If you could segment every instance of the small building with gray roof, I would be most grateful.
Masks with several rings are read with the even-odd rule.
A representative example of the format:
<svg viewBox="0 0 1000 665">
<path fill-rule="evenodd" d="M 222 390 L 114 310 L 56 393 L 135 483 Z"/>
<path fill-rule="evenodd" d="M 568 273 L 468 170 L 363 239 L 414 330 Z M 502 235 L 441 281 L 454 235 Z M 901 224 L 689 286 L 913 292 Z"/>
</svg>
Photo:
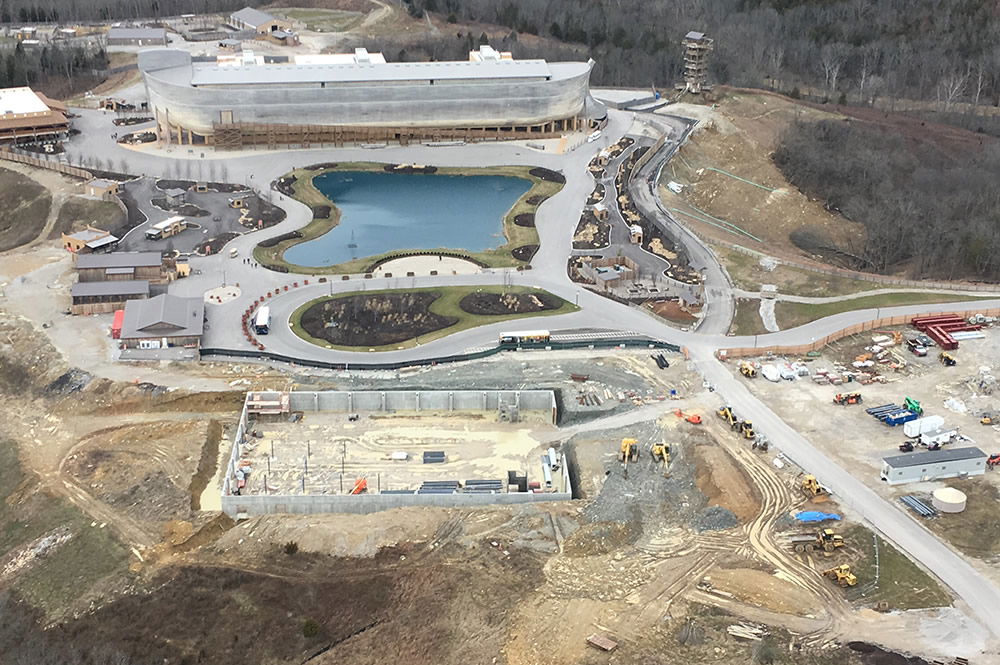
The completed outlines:
<svg viewBox="0 0 1000 665">
<path fill-rule="evenodd" d="M 120 45 L 153 46 L 167 46 L 168 42 L 167 31 L 163 28 L 130 28 L 120 27 L 110 29 L 106 38 L 107 45 L 111 46 Z"/>
<path fill-rule="evenodd" d="M 229 24 L 238 30 L 251 30 L 260 35 L 268 35 L 278 31 L 290 32 L 293 26 L 289 20 L 276 17 L 266 12 L 250 7 L 246 7 L 230 15 Z"/>
<path fill-rule="evenodd" d="M 168 281 L 173 265 L 173 261 L 163 259 L 160 252 L 116 252 L 105 254 L 87 254 L 77 256 L 76 265 L 79 282 L 145 280 L 156 283 Z"/>
<path fill-rule="evenodd" d="M 145 280 L 124 280 L 120 281 L 79 282 L 71 286 L 71 313 L 75 315 L 88 314 L 109 313 L 122 308 L 129 301 L 149 298 L 150 284 Z"/>
<path fill-rule="evenodd" d="M 891 485 L 977 475 L 985 474 L 987 454 L 977 447 L 951 448 L 884 457 L 881 473 L 881 479 Z"/>
<path fill-rule="evenodd" d="M 200 298 L 189 298 L 163 294 L 146 300 L 136 300 L 126 303 L 121 336 L 122 342 L 126 348 L 157 349 L 181 346 L 198 348 L 204 330 L 205 316 L 204 300 Z"/>
</svg>

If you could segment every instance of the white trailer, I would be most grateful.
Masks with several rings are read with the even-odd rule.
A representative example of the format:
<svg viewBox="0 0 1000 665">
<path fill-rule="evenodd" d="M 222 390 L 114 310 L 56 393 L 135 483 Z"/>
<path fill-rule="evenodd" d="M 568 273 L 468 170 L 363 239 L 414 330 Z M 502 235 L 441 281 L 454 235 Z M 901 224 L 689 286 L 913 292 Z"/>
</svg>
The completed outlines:
<svg viewBox="0 0 1000 665">
<path fill-rule="evenodd" d="M 904 424 L 904 435 L 910 438 L 917 438 L 923 433 L 941 429 L 944 424 L 944 418 L 940 416 L 927 416 L 922 418 L 911 421 Z"/>
</svg>

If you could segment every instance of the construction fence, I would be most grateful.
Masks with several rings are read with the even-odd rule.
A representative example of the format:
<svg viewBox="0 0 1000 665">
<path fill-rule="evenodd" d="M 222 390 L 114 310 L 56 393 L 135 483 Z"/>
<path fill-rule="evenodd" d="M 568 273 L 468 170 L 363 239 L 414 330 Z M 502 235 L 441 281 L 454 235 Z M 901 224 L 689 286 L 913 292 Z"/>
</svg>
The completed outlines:
<svg viewBox="0 0 1000 665">
<path fill-rule="evenodd" d="M 801 355 L 818 350 L 835 341 L 853 335 L 881 329 L 892 326 L 908 325 L 915 319 L 923 317 L 952 315 L 967 318 L 977 314 L 995 317 L 1000 317 L 1000 307 L 989 309 L 974 309 L 952 312 L 918 313 L 881 318 L 850 326 L 818 339 L 808 344 L 784 346 L 779 345 L 720 349 L 718 353 L 719 357 L 734 358 L 761 356 L 770 354 L 779 355 Z"/>
<path fill-rule="evenodd" d="M 89 180 L 93 178 L 92 173 L 86 170 L 68 165 L 58 161 L 29 156 L 24 154 L 12 151 L 6 148 L 0 148 L 0 159 L 28 165 L 57 172 L 74 177 Z"/>
</svg>

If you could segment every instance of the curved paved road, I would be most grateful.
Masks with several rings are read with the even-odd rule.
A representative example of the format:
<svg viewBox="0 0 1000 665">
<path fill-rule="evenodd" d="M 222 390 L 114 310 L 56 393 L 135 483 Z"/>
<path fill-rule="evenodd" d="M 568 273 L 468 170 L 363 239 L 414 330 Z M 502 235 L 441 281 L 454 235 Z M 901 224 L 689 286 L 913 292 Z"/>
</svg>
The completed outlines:
<svg viewBox="0 0 1000 665">
<path fill-rule="evenodd" d="M 110 134 L 110 116 L 83 110 L 77 123 L 86 131 L 69 146 L 69 154 L 100 155 L 114 166 L 145 174 L 208 179 L 208 163 L 213 161 L 216 179 L 257 184 L 257 188 L 297 166 L 334 159 L 412 162 L 445 165 L 531 164 L 565 171 L 568 180 L 563 190 L 540 207 L 536 219 L 542 242 L 531 272 L 507 275 L 502 270 L 451 279 L 424 277 L 402 280 L 365 280 L 366 289 L 447 284 L 499 284 L 505 281 L 544 288 L 581 305 L 582 312 L 544 319 L 552 329 L 577 327 L 626 329 L 690 347 L 694 367 L 740 412 L 753 413 L 755 422 L 785 454 L 812 472 L 893 543 L 940 577 L 992 633 L 1000 635 L 995 617 L 1000 605 L 1000 590 L 956 552 L 836 464 L 786 424 L 712 356 L 719 347 L 807 343 L 853 324 L 892 314 L 944 311 L 974 307 L 1000 307 L 1000 299 L 975 303 L 931 305 L 860 310 L 836 315 L 790 330 L 753 337 L 725 337 L 731 312 L 730 283 L 704 245 L 684 242 L 693 261 L 701 261 L 708 274 L 709 313 L 700 334 L 672 329 L 642 310 L 614 303 L 570 283 L 566 275 L 566 258 L 571 252 L 571 239 L 580 211 L 594 183 L 585 167 L 597 151 L 624 135 L 631 122 L 631 114 L 612 111 L 602 139 L 564 156 L 535 152 L 516 145 L 473 145 L 454 148 L 405 147 L 380 150 L 349 149 L 228 154 L 179 149 L 170 154 L 142 153 L 121 148 L 102 136 Z M 238 323 L 241 312 L 256 294 L 304 277 L 278 275 L 218 256 L 192 261 L 204 274 L 175 284 L 171 291 L 196 296 L 221 282 L 224 267 L 228 283 L 239 282 L 245 294 L 242 299 L 210 308 L 212 325 L 207 346 L 242 340 Z M 492 343 L 502 325 L 471 329 L 414 349 L 377 354 L 379 358 L 395 361 L 429 356 Z M 243 257 L 260 240 L 301 226 L 311 218 L 307 207 L 279 196 L 275 201 L 289 212 L 287 220 L 275 228 L 233 241 Z M 371 362 L 372 354 L 305 348 L 291 336 L 270 335 L 268 345 L 337 362 Z M 276 314 L 287 315 L 298 301 L 325 292 L 358 289 L 358 282 L 335 282 L 307 287 L 272 302 Z M 657 207 L 658 198 L 652 188 L 637 188 L 634 193 L 644 206 Z M 688 231 L 671 219 L 682 239 Z"/>
</svg>

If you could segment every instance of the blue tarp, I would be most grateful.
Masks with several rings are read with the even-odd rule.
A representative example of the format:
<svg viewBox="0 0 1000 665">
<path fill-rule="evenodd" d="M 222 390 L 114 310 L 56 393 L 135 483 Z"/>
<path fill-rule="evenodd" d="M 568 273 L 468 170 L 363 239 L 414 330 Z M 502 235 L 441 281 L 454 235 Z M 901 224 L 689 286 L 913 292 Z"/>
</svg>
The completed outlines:
<svg viewBox="0 0 1000 665">
<path fill-rule="evenodd" d="M 838 514 L 826 513 L 818 511 L 803 511 L 795 515 L 795 519 L 802 522 L 820 522 L 828 520 L 840 520 L 841 518 Z"/>
</svg>

